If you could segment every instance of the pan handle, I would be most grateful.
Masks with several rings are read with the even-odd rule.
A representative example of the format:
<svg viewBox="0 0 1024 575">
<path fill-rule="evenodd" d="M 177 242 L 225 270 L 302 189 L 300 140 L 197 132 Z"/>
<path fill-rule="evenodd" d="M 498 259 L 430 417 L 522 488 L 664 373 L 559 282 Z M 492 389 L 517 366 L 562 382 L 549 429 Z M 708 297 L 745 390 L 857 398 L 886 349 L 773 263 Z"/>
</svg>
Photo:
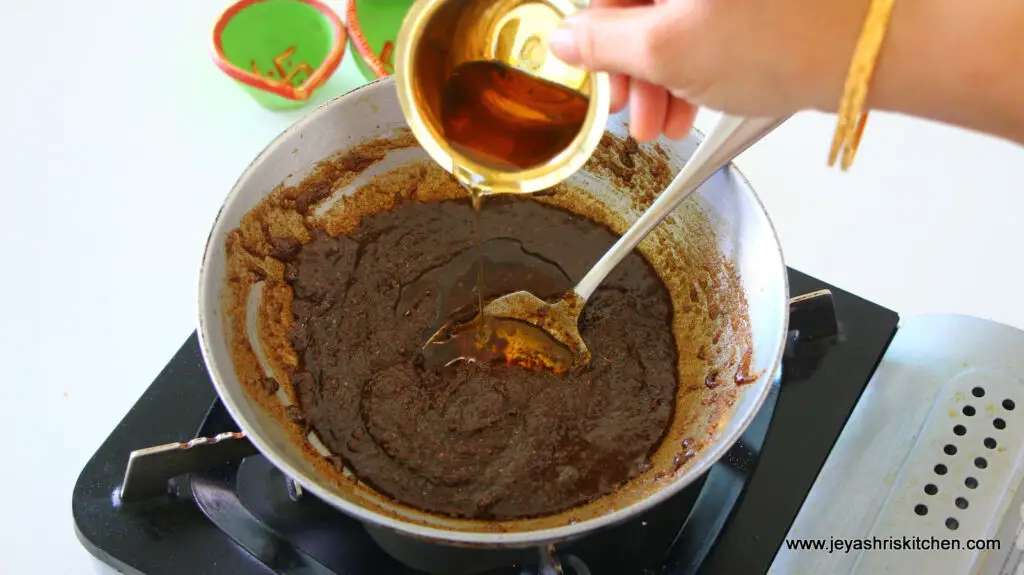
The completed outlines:
<svg viewBox="0 0 1024 575">
<path fill-rule="evenodd" d="M 572 569 L 569 575 L 591 575 L 591 572 L 584 562 L 572 555 L 559 555 L 556 551 L 554 544 L 550 544 L 538 548 L 539 554 L 539 560 L 538 575 L 566 575 L 562 565 L 563 562 Z"/>
<path fill-rule="evenodd" d="M 539 556 L 538 575 L 565 575 L 558 557 L 553 544 L 538 547 Z"/>
<path fill-rule="evenodd" d="M 833 296 L 830 290 L 824 289 L 793 297 L 790 301 L 790 312 L 789 331 L 782 361 L 783 381 L 790 383 L 803 380 L 815 372 L 819 363 L 827 354 L 832 345 L 843 340 L 843 335 L 840 323 L 837 317 Z"/>
</svg>

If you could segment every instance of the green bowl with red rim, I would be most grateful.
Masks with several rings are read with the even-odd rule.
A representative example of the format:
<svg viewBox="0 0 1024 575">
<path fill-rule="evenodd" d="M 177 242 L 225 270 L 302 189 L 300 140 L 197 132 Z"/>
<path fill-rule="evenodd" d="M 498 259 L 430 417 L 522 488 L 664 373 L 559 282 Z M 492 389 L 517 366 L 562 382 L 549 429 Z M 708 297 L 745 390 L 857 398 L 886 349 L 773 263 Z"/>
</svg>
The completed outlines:
<svg viewBox="0 0 1024 575">
<path fill-rule="evenodd" d="M 217 20 L 213 30 L 212 57 L 218 68 L 235 81 L 260 104 L 267 108 L 277 110 L 295 109 L 306 105 L 336 70 L 344 54 L 347 37 L 346 29 L 337 14 L 319 0 L 240 0 L 226 9 Z"/>
<path fill-rule="evenodd" d="M 391 57 L 397 37 L 405 17 L 415 0 L 349 0 L 346 13 L 346 24 L 348 25 L 349 39 L 357 56 L 355 60 L 357 66 L 367 81 L 373 80 L 391 75 L 394 71 Z"/>
</svg>

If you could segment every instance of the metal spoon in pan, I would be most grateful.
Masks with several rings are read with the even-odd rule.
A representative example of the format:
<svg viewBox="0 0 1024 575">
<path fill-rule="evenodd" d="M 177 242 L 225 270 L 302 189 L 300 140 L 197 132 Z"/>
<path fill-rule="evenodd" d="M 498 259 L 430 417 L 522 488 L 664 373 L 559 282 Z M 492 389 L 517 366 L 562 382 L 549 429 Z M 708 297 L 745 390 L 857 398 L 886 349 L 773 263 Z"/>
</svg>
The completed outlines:
<svg viewBox="0 0 1024 575">
<path fill-rule="evenodd" d="M 590 364 L 591 354 L 578 330 L 578 320 L 585 303 L 611 271 L 686 198 L 715 173 L 782 123 L 786 118 L 741 118 L 724 115 L 666 189 L 628 230 L 602 257 L 575 287 L 554 303 L 547 302 L 526 291 L 519 291 L 497 298 L 484 307 L 482 315 L 465 324 L 443 327 L 424 345 L 424 356 L 431 358 L 430 363 L 447 365 L 459 360 L 486 361 L 500 357 L 527 367 L 545 367 L 559 373 L 583 370 Z"/>
</svg>

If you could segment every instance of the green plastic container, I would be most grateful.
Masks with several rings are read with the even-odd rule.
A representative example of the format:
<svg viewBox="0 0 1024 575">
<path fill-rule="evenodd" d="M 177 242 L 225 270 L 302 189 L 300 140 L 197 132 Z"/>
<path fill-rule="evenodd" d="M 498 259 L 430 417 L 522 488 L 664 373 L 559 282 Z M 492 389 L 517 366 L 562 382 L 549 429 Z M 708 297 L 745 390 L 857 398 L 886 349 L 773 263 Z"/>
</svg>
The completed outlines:
<svg viewBox="0 0 1024 575">
<path fill-rule="evenodd" d="M 387 57 L 383 57 L 386 45 L 390 43 L 393 49 L 403 21 L 414 0 L 350 0 L 346 14 L 346 19 L 349 29 L 349 39 L 357 56 L 355 61 L 360 71 L 368 81 L 389 75 L 394 71 Z"/>
<path fill-rule="evenodd" d="M 212 54 L 215 64 L 263 106 L 277 110 L 295 109 L 305 105 L 336 70 L 344 54 L 347 35 L 340 18 L 329 8 L 317 0 L 241 0 L 224 11 L 214 26 Z"/>
</svg>

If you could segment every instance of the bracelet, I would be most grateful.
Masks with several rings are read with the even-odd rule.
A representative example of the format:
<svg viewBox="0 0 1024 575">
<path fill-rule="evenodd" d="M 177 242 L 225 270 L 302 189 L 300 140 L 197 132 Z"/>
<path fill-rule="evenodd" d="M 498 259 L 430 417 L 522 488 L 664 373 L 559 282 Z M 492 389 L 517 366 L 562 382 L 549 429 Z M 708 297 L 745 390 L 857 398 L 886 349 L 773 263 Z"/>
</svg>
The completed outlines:
<svg viewBox="0 0 1024 575">
<path fill-rule="evenodd" d="M 829 167 L 834 165 L 841 151 L 842 155 L 841 168 L 844 172 L 852 165 L 869 113 L 863 110 L 879 53 L 885 37 L 895 0 L 871 0 L 866 18 L 856 46 L 844 88 L 843 96 L 839 106 L 837 124 L 829 157 Z"/>
</svg>

